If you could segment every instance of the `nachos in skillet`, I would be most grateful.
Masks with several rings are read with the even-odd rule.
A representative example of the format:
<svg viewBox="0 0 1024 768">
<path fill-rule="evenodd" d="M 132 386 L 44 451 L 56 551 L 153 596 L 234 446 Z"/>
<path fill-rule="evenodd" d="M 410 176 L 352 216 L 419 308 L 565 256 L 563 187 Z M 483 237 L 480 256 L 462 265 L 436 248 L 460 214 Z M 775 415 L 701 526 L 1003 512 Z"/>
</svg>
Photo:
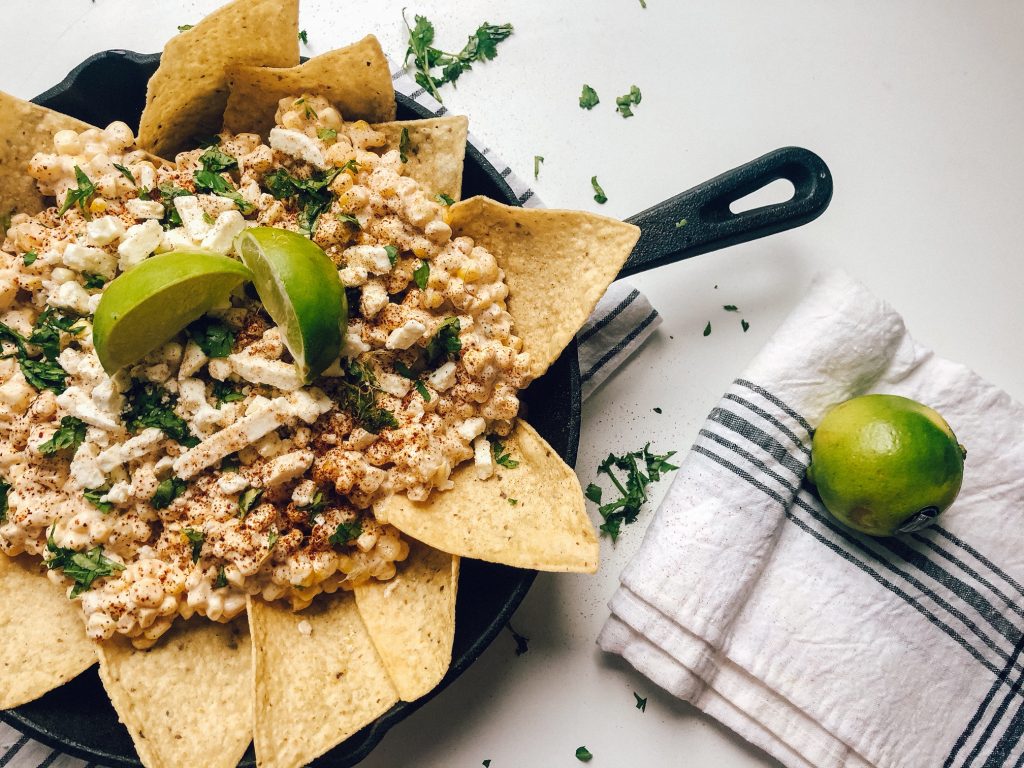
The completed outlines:
<svg viewBox="0 0 1024 768">
<path fill-rule="evenodd" d="M 9 98 L 0 128 L 11 150 L 0 172 L 0 205 L 17 210 L 4 243 L 4 341 L 2 463 L 7 505 L 0 528 L 0 582 L 24 595 L 32 609 L 15 611 L 0 629 L 0 670 L 12 684 L 0 702 L 5 708 L 35 698 L 101 658 L 101 676 L 146 765 L 234 764 L 254 736 L 261 765 L 301 765 L 342 740 L 401 700 L 415 700 L 442 679 L 450 658 L 460 555 L 525 567 L 585 571 L 596 569 L 597 545 L 574 474 L 518 415 L 518 390 L 546 369 L 584 320 L 636 242 L 636 228 L 586 213 L 515 210 L 481 199 L 457 203 L 466 133 L 461 117 L 395 124 L 387 63 L 373 38 L 301 65 L 256 52 L 224 53 L 223 24 L 261 24 L 287 31 L 296 24 L 289 6 L 260 2 L 230 4 L 171 42 L 154 79 L 138 142 L 119 124 L 99 130 Z M 111 282 L 162 255 L 195 248 L 236 260 L 238 238 L 254 226 L 304 233 L 334 262 L 347 295 L 348 319 L 340 356 L 307 382 L 281 329 L 252 290 L 240 285 L 209 313 L 132 365 L 105 372 L 95 351 L 91 318 Z M 214 86 L 200 92 L 170 87 L 195 51 L 210 52 Z M 144 152 L 188 147 L 198 131 L 218 137 L 165 163 Z M 251 133 L 238 124 L 237 92 L 254 115 Z M 224 728 L 216 735 L 199 726 L 213 711 Z M 41 576 L 43 569 L 75 599 L 71 603 Z M 209 122 L 217 108 L 229 130 Z M 84 611 L 89 642 L 72 605 Z"/>
</svg>

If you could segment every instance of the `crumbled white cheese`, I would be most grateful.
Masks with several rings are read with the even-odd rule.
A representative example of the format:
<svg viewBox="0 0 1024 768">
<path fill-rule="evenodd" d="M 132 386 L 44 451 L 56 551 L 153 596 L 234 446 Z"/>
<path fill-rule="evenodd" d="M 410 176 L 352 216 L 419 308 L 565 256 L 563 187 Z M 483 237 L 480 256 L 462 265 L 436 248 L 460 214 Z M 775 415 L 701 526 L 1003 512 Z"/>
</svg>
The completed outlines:
<svg viewBox="0 0 1024 768">
<path fill-rule="evenodd" d="M 48 298 L 51 305 L 58 308 L 70 310 L 80 315 L 88 315 L 90 310 L 89 302 L 90 296 L 82 286 L 76 282 L 66 282 L 59 285 L 56 289 L 50 291 Z"/>
<path fill-rule="evenodd" d="M 312 464 L 315 457 L 311 450 L 296 450 L 277 457 L 270 461 L 265 471 L 264 487 L 274 487 L 298 478 L 307 471 Z"/>
<path fill-rule="evenodd" d="M 210 359 L 207 367 L 210 375 L 213 379 L 220 381 L 225 381 L 232 372 L 232 364 L 226 359 L 222 358 Z"/>
<path fill-rule="evenodd" d="M 409 349 L 416 341 L 422 338 L 426 331 L 426 326 L 417 320 L 408 320 L 401 326 L 392 331 L 387 338 L 385 345 L 386 349 L 399 350 Z"/>
<path fill-rule="evenodd" d="M 413 382 L 403 376 L 387 372 L 382 372 L 377 377 L 378 385 L 381 390 L 398 398 L 403 398 L 412 387 Z"/>
<path fill-rule="evenodd" d="M 426 380 L 427 384 L 432 388 L 439 392 L 443 392 L 450 388 L 455 384 L 457 367 L 454 362 L 447 362 L 429 375 Z"/>
<path fill-rule="evenodd" d="M 217 481 L 217 486 L 221 493 L 230 496 L 239 494 L 249 486 L 248 480 L 244 476 L 236 472 L 223 474 Z"/>
<path fill-rule="evenodd" d="M 304 619 L 297 624 L 297 629 L 299 633 L 306 637 L 310 637 L 312 633 L 313 629 L 312 624 L 307 620 Z"/>
<path fill-rule="evenodd" d="M 194 376 L 202 367 L 207 362 L 208 358 L 199 345 L 194 340 L 189 340 L 185 348 L 178 372 L 179 379 L 183 379 Z"/>
<path fill-rule="evenodd" d="M 136 199 L 129 199 L 125 205 L 127 212 L 136 219 L 162 219 L 164 215 L 165 211 L 163 204 L 157 201 Z"/>
<path fill-rule="evenodd" d="M 252 383 L 268 385 L 284 391 L 295 391 L 304 385 L 295 365 L 278 360 L 269 360 L 244 352 L 229 355 L 228 360 L 234 373 L 241 378 Z"/>
<path fill-rule="evenodd" d="M 485 436 L 478 436 L 473 442 L 475 470 L 476 474 L 479 479 L 487 479 L 493 474 L 494 470 L 493 451 L 490 443 Z"/>
<path fill-rule="evenodd" d="M 282 152 L 312 165 L 322 170 L 327 168 L 321 144 L 314 139 L 299 131 L 276 127 L 269 132 L 269 143 L 272 149 Z"/>
<path fill-rule="evenodd" d="M 478 436 L 482 434 L 486 428 L 486 422 L 484 418 L 480 417 L 472 417 L 465 420 L 457 429 L 458 434 L 464 439 L 468 441 L 472 441 Z"/>
<path fill-rule="evenodd" d="M 86 226 L 86 239 L 89 244 L 95 246 L 105 246 L 119 239 L 125 233 L 125 225 L 118 217 L 108 215 L 96 218 L 88 222 Z"/>
<path fill-rule="evenodd" d="M 370 347 L 362 339 L 359 333 L 348 327 L 346 334 L 344 343 L 341 354 L 344 357 L 351 358 L 355 357 L 364 352 L 369 351 Z M 341 373 L 336 375 L 342 375 Z"/>
<path fill-rule="evenodd" d="M 67 414 L 81 420 L 90 425 L 109 431 L 114 431 L 120 428 L 117 414 L 101 410 L 93 401 L 88 392 L 77 386 L 70 386 L 64 392 L 57 396 L 57 403 Z"/>
<path fill-rule="evenodd" d="M 131 484 L 124 481 L 114 483 L 110 488 L 109 491 L 100 498 L 100 502 L 109 502 L 115 504 L 125 504 L 131 497 Z"/>
<path fill-rule="evenodd" d="M 201 243 L 201 247 L 222 254 L 227 254 L 232 250 L 234 239 L 246 226 L 246 222 L 239 210 L 229 210 L 220 214 Z"/>
<path fill-rule="evenodd" d="M 269 402 L 264 398 L 255 398 L 245 416 L 224 429 L 205 439 L 199 444 L 177 458 L 174 464 L 174 470 L 177 476 L 186 480 L 229 455 L 238 451 L 255 442 L 288 421 L 287 408 L 288 404 L 282 397 Z"/>
<path fill-rule="evenodd" d="M 132 460 L 141 458 L 156 449 L 164 437 L 162 430 L 150 427 L 146 429 L 123 443 L 116 444 L 101 452 L 97 458 L 97 464 L 102 471 L 108 473 L 114 469 Z"/>
<path fill-rule="evenodd" d="M 299 390 L 291 393 L 284 398 L 288 404 L 288 415 L 301 420 L 308 424 L 312 424 L 322 415 L 333 409 L 335 404 L 320 388 L 313 388 Z"/>
<path fill-rule="evenodd" d="M 76 489 L 96 488 L 102 486 L 106 481 L 105 475 L 100 469 L 97 463 L 98 450 L 91 441 L 86 441 L 79 446 L 70 464 L 70 483 Z"/>
<path fill-rule="evenodd" d="M 206 213 L 197 197 L 192 195 L 175 197 L 173 203 L 187 233 L 194 241 L 199 242 L 208 234 L 210 227 L 206 220 Z"/>
<path fill-rule="evenodd" d="M 119 261 L 119 267 L 121 271 L 126 271 L 139 264 L 151 255 L 159 246 L 163 238 L 163 229 L 157 221 L 151 219 L 128 228 L 118 247 Z"/>
</svg>

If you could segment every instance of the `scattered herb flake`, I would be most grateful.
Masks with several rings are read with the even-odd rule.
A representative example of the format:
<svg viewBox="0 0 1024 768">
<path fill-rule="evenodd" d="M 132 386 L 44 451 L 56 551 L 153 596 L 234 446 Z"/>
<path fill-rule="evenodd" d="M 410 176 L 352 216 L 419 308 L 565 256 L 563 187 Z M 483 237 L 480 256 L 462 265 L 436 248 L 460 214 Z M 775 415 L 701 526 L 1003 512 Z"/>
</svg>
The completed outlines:
<svg viewBox="0 0 1024 768">
<path fill-rule="evenodd" d="M 497 46 L 514 32 L 511 24 L 494 25 L 484 22 L 469 38 L 461 51 L 457 53 L 445 52 L 433 46 L 435 31 L 433 24 L 424 16 L 415 15 L 414 26 L 410 28 L 403 12 L 403 18 L 409 34 L 408 47 L 403 65 L 408 66 L 409 58 L 413 59 L 415 81 L 434 96 L 438 101 L 442 101 L 438 88 L 447 83 L 455 83 L 463 72 L 470 70 L 474 63 L 495 59 L 497 53 Z M 441 68 L 441 77 L 436 77 L 432 71 Z"/>
<path fill-rule="evenodd" d="M 358 162 L 354 159 L 347 160 L 345 164 L 341 166 L 341 170 L 344 171 L 349 172 L 354 175 L 359 172 L 360 166 Z"/>
<path fill-rule="evenodd" d="M 667 461 L 676 453 L 672 451 L 661 455 L 651 453 L 648 442 L 641 451 L 637 451 L 618 456 L 611 454 L 600 464 L 597 471 L 608 476 L 620 494 L 620 498 L 600 506 L 598 510 L 604 521 L 600 529 L 611 537 L 614 543 L 619 534 L 623 523 L 628 524 L 635 522 L 642 506 L 647 500 L 647 487 L 653 482 L 660 480 L 663 474 L 679 468 Z M 591 483 L 585 495 L 593 501 L 600 504 L 600 496 L 591 492 L 591 488 L 597 488 Z M 613 468 L 626 473 L 625 484 L 614 473 Z"/>
<path fill-rule="evenodd" d="M 703 336 L 708 337 L 711 333 L 711 323 L 712 322 L 708 321 L 703 331 Z"/>
<path fill-rule="evenodd" d="M 486 759 L 482 761 L 482 764 L 483 768 L 489 768 L 491 764 L 491 760 L 490 759 Z"/>
<path fill-rule="evenodd" d="M 529 651 L 529 638 L 520 634 L 512 627 L 511 623 L 507 623 L 506 626 L 512 636 L 516 646 L 515 651 L 516 656 L 520 656 Z"/>
<path fill-rule="evenodd" d="M 400 134 L 399 148 L 400 154 L 400 159 L 402 163 L 408 163 L 408 153 L 410 148 L 410 144 L 408 128 L 403 127 Z"/>
<path fill-rule="evenodd" d="M 159 429 L 172 439 L 187 447 L 193 447 L 200 442 L 191 432 L 186 421 L 174 412 L 174 407 L 178 399 L 157 384 L 136 382 L 126 394 L 126 407 L 123 415 L 123 419 L 129 430 L 134 433 L 150 427 Z"/>
<path fill-rule="evenodd" d="M 642 95 L 640 90 L 636 85 L 632 85 L 628 94 L 616 98 L 617 111 L 625 118 L 634 116 L 631 107 L 640 104 Z"/>
<path fill-rule="evenodd" d="M 339 523 L 336 528 L 334 533 L 329 536 L 328 540 L 330 544 L 336 547 L 348 545 L 362 534 L 362 528 L 361 521 L 357 519 L 356 520 Z"/>
<path fill-rule="evenodd" d="M 444 205 L 449 207 L 455 203 L 455 201 L 452 197 L 445 193 L 438 193 L 436 199 Z"/>
<path fill-rule="evenodd" d="M 591 182 L 593 188 L 595 192 L 594 199 L 597 203 L 602 204 L 606 203 L 608 199 L 605 194 L 604 191 L 598 182 L 596 176 L 593 176 Z"/>
<path fill-rule="evenodd" d="M 376 394 L 379 389 L 375 376 L 370 368 L 351 359 L 346 365 L 345 376 L 338 381 L 337 397 L 340 408 L 351 414 L 358 425 L 374 434 L 379 434 L 383 429 L 397 427 L 397 421 L 392 413 L 377 405 Z"/>
<path fill-rule="evenodd" d="M 160 196 L 160 201 L 164 207 L 164 215 L 161 219 L 161 223 L 164 229 L 170 229 L 182 226 L 182 221 L 173 202 L 175 198 L 183 196 L 189 196 L 194 194 L 187 189 L 166 183 L 158 185 L 157 190 Z"/>
<path fill-rule="evenodd" d="M 731 312 L 737 312 L 739 308 L 735 305 L 729 304 L 727 305 L 723 305 L 723 309 L 726 311 Z"/>
<path fill-rule="evenodd" d="M 238 168 L 238 164 L 236 159 L 214 146 L 207 149 L 199 159 L 203 169 L 195 171 L 193 177 L 197 191 L 205 191 L 232 200 L 243 214 L 249 214 L 254 210 L 253 205 L 243 198 L 232 182 L 225 178 L 224 173 Z"/>
<path fill-rule="evenodd" d="M 123 165 L 116 163 L 112 163 L 115 168 L 126 178 L 134 185 L 137 186 L 137 181 L 130 169 Z"/>
<path fill-rule="evenodd" d="M 188 335 L 202 350 L 207 357 L 214 358 L 224 358 L 230 354 L 235 340 L 234 334 L 228 326 L 222 322 L 209 316 L 203 316 L 189 325 L 186 329 Z"/>
<path fill-rule="evenodd" d="M 590 500 L 598 504 L 601 503 L 603 492 L 601 487 L 593 483 L 589 483 L 585 491 L 585 496 Z"/>
<path fill-rule="evenodd" d="M 79 552 L 69 548 L 57 546 L 53 537 L 54 528 L 51 528 L 47 540 L 47 550 L 51 555 L 43 562 L 49 570 L 61 569 L 64 575 L 75 583 L 68 597 L 74 599 L 83 592 L 89 590 L 96 579 L 108 576 L 117 571 L 124 570 L 125 566 L 104 556 L 101 544 L 86 552 Z"/>
<path fill-rule="evenodd" d="M 741 326 L 744 333 L 748 331 L 750 325 L 745 319 L 741 319 Z"/>
<path fill-rule="evenodd" d="M 306 30 L 300 30 L 298 33 L 298 39 L 305 45 L 309 45 L 308 39 L 308 35 Z"/>
<path fill-rule="evenodd" d="M 512 506 L 517 506 L 519 502 L 518 503 L 518 499 L 512 498 L 511 497 L 507 499 L 508 503 Z"/>
<path fill-rule="evenodd" d="M 275 528 L 270 531 L 268 538 L 268 549 L 273 549 L 280 537 L 279 531 Z"/>
<path fill-rule="evenodd" d="M 509 469 L 516 469 L 519 465 L 519 461 L 512 459 L 511 455 L 505 451 L 505 446 L 497 436 L 492 435 L 487 438 L 490 441 L 495 462 L 500 465 Z"/>
<path fill-rule="evenodd" d="M 337 130 L 330 128 L 322 128 L 317 131 L 318 138 L 324 141 L 332 141 L 336 139 L 337 135 Z"/>
<path fill-rule="evenodd" d="M 295 177 L 283 168 L 279 168 L 264 176 L 263 185 L 271 195 L 280 200 L 294 200 L 300 211 L 298 222 L 301 233 L 309 237 L 315 233 L 317 221 L 322 213 L 330 208 L 335 197 L 328 187 L 343 169 L 335 168 L 328 171 L 316 171 L 307 179 Z"/>
<path fill-rule="evenodd" d="M 177 29 L 179 33 L 192 29 L 195 26 L 191 24 L 177 25 Z"/>
<path fill-rule="evenodd" d="M 584 84 L 579 99 L 579 106 L 584 109 L 590 110 L 600 102 L 598 95 L 594 89 L 587 84 Z"/>
<path fill-rule="evenodd" d="M 420 290 L 425 290 L 428 283 L 430 271 L 429 263 L 422 260 L 413 272 L 413 278 L 415 283 Z"/>
<path fill-rule="evenodd" d="M 106 285 L 106 278 L 101 275 L 86 272 L 83 273 L 84 281 L 84 288 L 95 290 L 101 289 Z"/>
<path fill-rule="evenodd" d="M 362 226 L 359 220 L 355 215 L 347 213 L 339 213 L 337 216 L 338 220 L 345 224 L 353 227 L 358 230 L 362 230 Z"/>
<path fill-rule="evenodd" d="M 206 538 L 206 534 L 201 530 L 190 528 L 185 528 L 184 533 L 191 546 L 191 558 L 193 563 L 198 562 L 201 554 L 202 548 Z"/>
<path fill-rule="evenodd" d="M 398 248 L 392 245 L 384 246 L 386 252 L 391 266 L 393 266 L 396 264 L 398 257 Z"/>
<path fill-rule="evenodd" d="M 0 479 L 0 523 L 6 522 L 9 507 L 8 494 L 12 486 L 6 479 Z"/>
<path fill-rule="evenodd" d="M 582 762 L 589 762 L 593 756 L 591 752 L 584 746 L 580 746 L 575 750 L 575 755 L 578 760 Z"/>
<path fill-rule="evenodd" d="M 662 408 L 658 407 L 654 407 L 652 410 L 659 415 L 663 413 Z"/>
<path fill-rule="evenodd" d="M 427 366 L 431 368 L 442 361 L 457 361 L 462 347 L 460 337 L 461 325 L 458 317 L 454 316 L 444 320 L 429 341 L 426 348 Z"/>
<path fill-rule="evenodd" d="M 63 450 L 75 451 L 85 440 L 87 427 L 85 423 L 76 417 L 67 416 L 62 418 L 59 426 L 48 440 L 38 446 L 39 453 L 45 456 L 52 456 Z"/>
<path fill-rule="evenodd" d="M 264 488 L 253 487 L 249 487 L 240 494 L 238 500 L 238 506 L 239 512 L 238 517 L 243 518 L 257 505 L 264 492 Z"/>
<path fill-rule="evenodd" d="M 166 509 L 173 501 L 184 493 L 187 487 L 187 483 L 174 475 L 160 482 L 150 501 L 151 505 L 156 509 Z"/>
<path fill-rule="evenodd" d="M 686 218 L 683 218 L 676 222 L 675 226 L 677 229 L 682 228 L 686 226 L 688 222 Z"/>
<path fill-rule="evenodd" d="M 535 180 L 539 180 L 539 173 L 541 164 L 545 161 L 543 156 L 535 155 L 534 158 L 534 174 Z"/>
<path fill-rule="evenodd" d="M 647 8 L 646 0 L 639 0 L 642 10 Z"/>
<path fill-rule="evenodd" d="M 645 712 L 648 699 L 640 697 L 635 691 L 633 694 L 635 698 L 635 705 L 638 710 Z"/>
<path fill-rule="evenodd" d="M 84 490 L 83 494 L 85 498 L 90 504 L 104 513 L 109 513 L 113 508 L 113 503 L 109 501 L 103 501 L 102 499 L 110 490 L 109 484 L 97 488 Z"/>
<path fill-rule="evenodd" d="M 65 213 L 72 207 L 77 206 L 85 217 L 89 218 L 87 206 L 90 200 L 96 191 L 95 186 L 79 166 L 75 165 L 74 169 L 77 185 L 77 187 L 68 191 L 64 203 L 58 211 L 58 216 L 62 216 Z"/>
<path fill-rule="evenodd" d="M 431 402 L 431 395 L 429 390 L 421 380 L 417 380 L 414 382 L 414 386 L 425 402 Z"/>
<path fill-rule="evenodd" d="M 310 520 L 314 518 L 327 507 L 328 502 L 322 490 L 318 489 L 314 494 L 308 504 L 298 505 L 297 509 L 307 512 Z"/>
<path fill-rule="evenodd" d="M 219 589 L 224 588 L 228 586 L 228 581 L 226 576 L 225 567 L 221 566 L 218 572 L 218 574 L 214 582 L 213 587 L 215 589 Z"/>
<path fill-rule="evenodd" d="M 38 257 L 38 254 L 34 251 L 30 251 L 23 254 L 23 261 L 26 267 L 34 263 Z"/>
<path fill-rule="evenodd" d="M 219 410 L 221 404 L 244 400 L 245 396 L 241 391 L 234 389 L 232 385 L 225 381 L 212 380 L 212 395 L 216 401 L 216 406 Z"/>
</svg>

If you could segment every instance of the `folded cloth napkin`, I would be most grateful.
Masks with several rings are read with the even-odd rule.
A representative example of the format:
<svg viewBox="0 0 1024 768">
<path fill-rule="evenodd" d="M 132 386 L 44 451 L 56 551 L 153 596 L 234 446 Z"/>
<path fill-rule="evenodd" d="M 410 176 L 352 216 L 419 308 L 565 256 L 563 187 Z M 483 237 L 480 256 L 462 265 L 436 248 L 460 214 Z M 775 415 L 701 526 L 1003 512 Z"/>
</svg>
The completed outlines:
<svg viewBox="0 0 1024 768">
<path fill-rule="evenodd" d="M 617 368 L 623 364 L 657 328 L 662 319 L 643 295 L 626 283 L 618 282 L 613 285 L 599 303 L 578 336 L 582 394 L 584 400 Z M 32 740 L 7 724 L 0 722 L 0 768 L 97 768 L 97 764 L 70 757 Z M 510 166 L 471 134 L 469 141 L 495 167 L 523 207 L 542 207 L 542 202 L 529 185 L 514 174 Z M 447 113 L 447 109 L 410 78 L 402 67 L 392 64 L 392 77 L 395 90 L 413 99 L 439 116 Z"/>
<path fill-rule="evenodd" d="M 945 360 L 913 341 L 897 312 L 842 272 L 819 276 L 807 296 L 710 414 L 650 526 L 638 553 L 625 569 L 598 642 L 676 696 L 690 701 L 789 766 L 983 767 L 1024 765 L 1024 669 L 1024 552 L 1020 533 L 1024 504 L 1024 407 L 962 365 Z M 900 394 L 928 404 L 943 414 L 968 452 L 962 494 L 932 528 L 894 538 L 876 540 L 850 531 L 831 518 L 804 481 L 813 427 L 833 404 L 870 391 Z"/>
</svg>

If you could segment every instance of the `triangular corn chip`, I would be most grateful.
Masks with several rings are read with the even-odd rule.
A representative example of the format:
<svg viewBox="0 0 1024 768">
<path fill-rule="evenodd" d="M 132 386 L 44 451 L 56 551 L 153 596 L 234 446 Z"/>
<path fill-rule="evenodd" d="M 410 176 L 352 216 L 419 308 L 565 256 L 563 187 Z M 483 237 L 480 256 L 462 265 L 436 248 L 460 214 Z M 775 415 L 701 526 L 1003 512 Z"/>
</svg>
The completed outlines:
<svg viewBox="0 0 1024 768">
<path fill-rule="evenodd" d="M 180 150 L 194 146 L 199 138 L 219 132 L 228 95 L 227 67 L 243 65 L 290 67 L 298 64 L 298 0 L 234 0 L 207 16 L 190 29 L 178 34 L 165 45 L 159 67 L 148 83 L 146 103 L 140 122 L 138 145 L 158 155 L 169 157 Z"/>
<path fill-rule="evenodd" d="M 387 145 L 389 149 L 400 149 L 402 130 L 408 130 L 407 162 L 404 174 L 418 181 L 431 198 L 443 193 L 455 200 L 461 199 L 461 187 L 466 146 L 468 138 L 468 119 L 463 116 L 446 116 L 437 118 L 375 124 L 374 128 L 383 132 L 388 140 Z"/>
<path fill-rule="evenodd" d="M 358 610 L 402 701 L 414 701 L 432 690 L 444 676 L 450 664 L 454 637 L 456 596 L 459 570 L 459 558 L 410 540 L 410 555 L 399 567 L 397 575 L 389 581 L 371 580 L 354 589 Z"/>
<path fill-rule="evenodd" d="M 549 571 L 595 572 L 598 564 L 599 546 L 594 528 L 586 513 L 583 494 L 577 476 L 531 426 L 520 420 L 512 434 L 504 443 L 505 449 L 518 464 L 514 469 L 496 465 L 494 475 L 484 480 L 478 479 L 473 463 L 463 463 L 450 476 L 456 487 L 446 492 L 434 491 L 426 502 L 413 502 L 401 493 L 392 496 L 375 506 L 374 511 L 379 520 L 390 523 L 409 536 L 444 552 L 517 567 Z"/>
<path fill-rule="evenodd" d="M 293 768 L 304 765 L 349 737 L 392 707 L 400 698 L 359 614 L 352 593 L 340 592 L 330 595 L 320 595 L 306 611 L 294 612 L 286 605 L 249 598 L 249 618 L 253 641 L 254 737 L 258 765 L 262 768 Z"/>
<path fill-rule="evenodd" d="M 504 272 L 509 291 L 507 305 L 515 324 L 515 333 L 523 339 L 525 350 L 532 356 L 532 374 L 541 376 L 579 330 L 623 265 L 639 237 L 639 228 L 617 220 L 580 211 L 526 209 L 504 205 L 483 197 L 475 197 L 452 206 L 449 221 L 456 236 L 469 236 L 491 252 Z"/>
<path fill-rule="evenodd" d="M 283 68 L 279 65 L 245 66 L 246 62 L 238 62 L 229 69 L 229 95 L 223 117 L 224 129 L 233 132 L 253 132 L 266 136 L 274 125 L 274 118 L 280 99 L 307 93 L 321 95 L 338 108 L 345 120 L 361 119 L 370 122 L 394 120 L 396 108 L 394 91 L 387 61 L 376 37 L 368 36 L 354 44 L 319 55 L 300 65 Z"/>
<path fill-rule="evenodd" d="M 54 152 L 52 137 L 57 131 L 67 129 L 79 131 L 92 127 L 86 123 L 13 96 L 0 91 L 0 220 L 16 213 L 35 214 L 47 207 L 46 199 L 38 192 L 36 181 L 27 174 L 26 169 L 31 158 L 38 152 Z"/>
<path fill-rule="evenodd" d="M 92 642 L 87 639 L 79 605 L 67 598 L 65 589 L 50 582 L 43 573 L 41 565 L 25 556 L 12 559 L 0 553 L 0 594 L 5 596 L 0 602 L 0 709 L 12 708 L 33 700 L 79 675 L 96 662 L 96 652 Z"/>
<path fill-rule="evenodd" d="M 181 766 L 202 766 L 206 768 L 235 768 L 252 739 L 251 678 L 252 651 L 247 625 L 242 617 L 229 624 L 220 624 L 198 617 L 187 623 L 179 622 L 149 651 L 136 650 L 122 635 L 98 645 L 100 659 L 100 677 L 120 719 L 128 729 L 143 765 L 147 768 L 177 768 Z"/>
</svg>

